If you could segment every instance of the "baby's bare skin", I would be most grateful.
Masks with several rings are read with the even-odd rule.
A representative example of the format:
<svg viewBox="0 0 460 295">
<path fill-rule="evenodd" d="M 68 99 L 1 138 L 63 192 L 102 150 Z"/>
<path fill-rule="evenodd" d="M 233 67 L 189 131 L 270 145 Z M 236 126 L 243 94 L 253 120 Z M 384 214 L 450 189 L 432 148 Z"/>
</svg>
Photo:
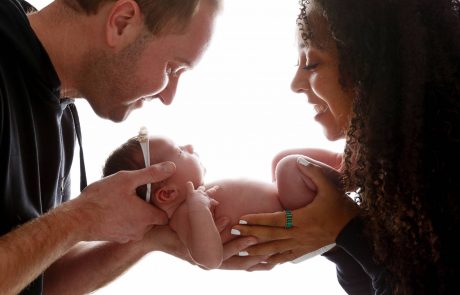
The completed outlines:
<svg viewBox="0 0 460 295">
<path fill-rule="evenodd" d="M 224 216 L 230 218 L 230 223 L 221 234 L 222 244 L 234 238 L 230 233 L 232 225 L 238 224 L 240 216 L 252 213 L 269 213 L 283 210 L 279 200 L 275 184 L 252 180 L 239 179 L 229 180 L 217 181 L 206 186 L 208 189 L 216 185 L 220 188 L 211 196 L 219 202 L 214 211 L 214 220 Z"/>
</svg>

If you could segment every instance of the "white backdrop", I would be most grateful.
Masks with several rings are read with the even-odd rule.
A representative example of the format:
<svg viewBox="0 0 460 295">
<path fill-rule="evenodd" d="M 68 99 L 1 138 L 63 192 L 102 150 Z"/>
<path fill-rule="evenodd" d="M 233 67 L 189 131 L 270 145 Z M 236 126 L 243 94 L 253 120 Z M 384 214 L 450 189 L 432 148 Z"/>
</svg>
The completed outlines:
<svg viewBox="0 0 460 295">
<path fill-rule="evenodd" d="M 270 161 L 276 153 L 285 149 L 297 147 L 320 147 L 338 151 L 342 150 L 344 142 L 329 143 L 323 136 L 322 129 L 313 119 L 313 110 L 306 102 L 304 96 L 291 93 L 290 82 L 295 70 L 297 59 L 295 39 L 295 20 L 297 13 L 297 1 L 275 0 L 227 0 L 217 23 L 214 37 L 209 49 L 196 69 L 183 75 L 174 103 L 167 107 L 158 102 L 152 102 L 131 114 L 127 121 L 117 124 L 95 117 L 85 100 L 76 100 L 82 126 L 88 181 L 92 182 L 100 178 L 102 165 L 110 152 L 129 137 L 136 135 L 140 126 L 147 126 L 151 134 L 166 135 L 179 144 L 192 143 L 207 169 L 206 182 L 224 178 L 243 177 L 270 181 Z M 322 257 L 317 257 L 296 265 L 288 263 L 277 267 L 269 272 L 205 271 L 163 253 L 152 253 L 138 263 L 119 279 L 93 294 L 161 294 L 167 292 L 171 294 L 236 294 L 297 294 L 345 294 L 337 283 L 334 265 Z M 72 195 L 78 196 L 79 174 L 78 158 L 74 158 Z M 45 6 L 51 0 L 30 0 L 38 8 Z"/>
</svg>

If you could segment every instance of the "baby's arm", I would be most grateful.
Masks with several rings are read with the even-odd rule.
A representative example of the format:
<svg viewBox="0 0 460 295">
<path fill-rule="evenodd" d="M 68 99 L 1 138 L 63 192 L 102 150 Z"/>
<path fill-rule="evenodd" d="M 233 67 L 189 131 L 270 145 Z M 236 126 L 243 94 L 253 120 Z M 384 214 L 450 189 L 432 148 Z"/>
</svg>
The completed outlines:
<svg viewBox="0 0 460 295">
<path fill-rule="evenodd" d="M 192 183 L 187 183 L 187 198 L 183 205 L 178 208 L 171 221 L 170 226 L 177 232 L 179 237 L 189 250 L 192 259 L 198 264 L 208 269 L 212 269 L 217 268 L 221 265 L 223 257 L 223 249 L 219 231 L 216 227 L 213 217 L 212 210 L 217 203 L 214 199 L 209 198 L 204 190 L 199 189 L 195 190 Z"/>
</svg>

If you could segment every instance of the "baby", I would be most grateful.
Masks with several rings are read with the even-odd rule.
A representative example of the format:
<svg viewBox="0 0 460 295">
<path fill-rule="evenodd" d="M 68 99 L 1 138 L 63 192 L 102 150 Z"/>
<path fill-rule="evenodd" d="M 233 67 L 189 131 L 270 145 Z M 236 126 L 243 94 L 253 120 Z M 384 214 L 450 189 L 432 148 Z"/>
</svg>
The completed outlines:
<svg viewBox="0 0 460 295">
<path fill-rule="evenodd" d="M 191 145 L 177 146 L 170 139 L 158 137 L 151 137 L 145 138 L 150 156 L 145 157 L 138 137 L 130 139 L 112 153 L 106 161 L 103 171 L 103 176 L 107 176 L 122 170 L 135 170 L 145 167 L 145 160 L 149 158 L 150 165 L 161 162 L 168 161 L 174 162 L 176 166 L 175 174 L 163 182 L 151 184 L 151 189 L 146 186 L 137 188 L 137 193 L 141 198 L 149 200 L 153 204 L 164 211 L 170 219 L 169 225 L 177 234 L 189 251 L 190 255 L 194 262 L 208 269 L 218 268 L 222 262 L 223 249 L 222 244 L 234 238 L 230 231 L 230 227 L 238 223 L 240 216 L 252 213 L 264 213 L 282 211 L 286 208 L 293 209 L 302 207 L 310 203 L 315 195 L 316 187 L 311 180 L 302 175 L 297 167 L 297 155 L 288 156 L 279 161 L 275 172 L 276 180 L 273 184 L 245 179 L 216 181 L 204 187 L 204 179 L 205 169 L 200 162 Z M 231 219 L 229 226 L 220 233 L 217 229 L 214 220 L 225 216 Z M 150 195 L 146 196 L 147 191 L 151 191 Z"/>
</svg>

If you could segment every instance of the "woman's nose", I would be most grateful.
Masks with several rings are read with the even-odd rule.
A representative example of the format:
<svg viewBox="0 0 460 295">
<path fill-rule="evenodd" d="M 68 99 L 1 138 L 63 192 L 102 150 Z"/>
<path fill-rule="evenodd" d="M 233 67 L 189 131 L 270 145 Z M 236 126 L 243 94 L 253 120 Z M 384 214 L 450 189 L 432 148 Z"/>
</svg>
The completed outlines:
<svg viewBox="0 0 460 295">
<path fill-rule="evenodd" d="M 299 67 L 296 72 L 296 73 L 293 78 L 291 84 L 291 90 L 296 93 L 299 93 L 304 92 L 310 89 L 310 87 L 308 77 L 305 71 L 300 67 Z"/>
</svg>

